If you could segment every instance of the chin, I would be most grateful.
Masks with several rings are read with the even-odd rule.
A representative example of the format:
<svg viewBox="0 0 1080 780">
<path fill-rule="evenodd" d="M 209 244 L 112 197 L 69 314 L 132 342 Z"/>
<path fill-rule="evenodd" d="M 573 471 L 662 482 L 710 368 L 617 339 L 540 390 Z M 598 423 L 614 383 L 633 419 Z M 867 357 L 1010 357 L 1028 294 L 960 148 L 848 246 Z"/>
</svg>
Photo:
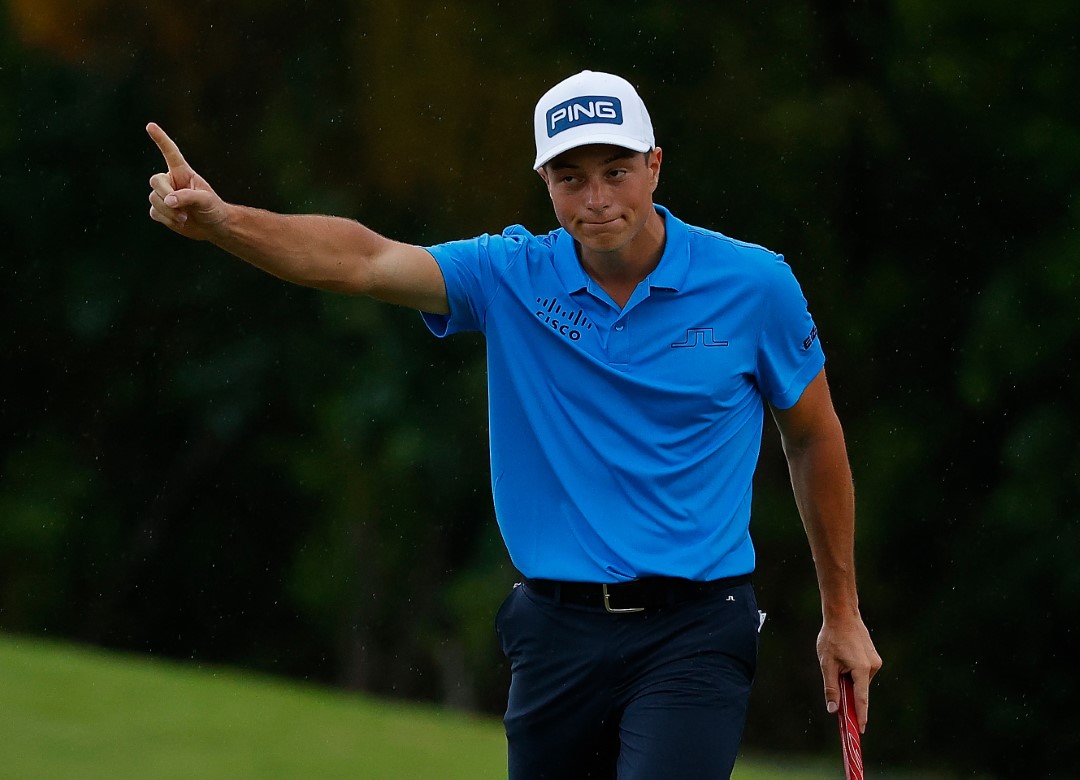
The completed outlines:
<svg viewBox="0 0 1080 780">
<path fill-rule="evenodd" d="M 626 243 L 613 237 L 611 240 L 579 240 L 579 245 L 593 253 L 600 254 L 612 253 L 622 249 Z"/>
</svg>

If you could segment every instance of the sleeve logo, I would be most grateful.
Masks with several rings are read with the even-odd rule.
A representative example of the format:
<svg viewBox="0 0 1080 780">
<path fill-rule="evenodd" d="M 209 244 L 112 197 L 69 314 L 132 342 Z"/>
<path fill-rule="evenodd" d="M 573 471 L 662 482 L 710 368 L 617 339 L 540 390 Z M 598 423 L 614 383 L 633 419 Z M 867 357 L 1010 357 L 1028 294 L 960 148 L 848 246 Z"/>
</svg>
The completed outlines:
<svg viewBox="0 0 1080 780">
<path fill-rule="evenodd" d="M 817 338 L 818 334 L 818 329 L 816 325 L 812 329 L 810 333 L 807 337 L 803 342 L 803 350 L 809 350 L 812 345 Z"/>
</svg>

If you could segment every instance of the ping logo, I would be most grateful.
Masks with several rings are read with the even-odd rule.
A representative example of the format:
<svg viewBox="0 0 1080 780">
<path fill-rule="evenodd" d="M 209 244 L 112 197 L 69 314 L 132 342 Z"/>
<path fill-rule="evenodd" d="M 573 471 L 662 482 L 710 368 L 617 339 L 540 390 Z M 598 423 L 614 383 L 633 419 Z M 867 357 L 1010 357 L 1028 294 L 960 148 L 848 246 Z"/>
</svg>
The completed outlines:
<svg viewBox="0 0 1080 780">
<path fill-rule="evenodd" d="M 620 98 L 609 96 L 579 96 L 563 102 L 555 106 L 547 112 L 547 134 L 549 138 L 577 126 L 596 123 L 619 124 L 624 123 Z"/>
<path fill-rule="evenodd" d="M 806 339 L 804 340 L 803 345 L 804 350 L 808 350 L 812 345 L 817 338 L 818 334 L 818 329 L 816 325 L 815 325 Z"/>
<path fill-rule="evenodd" d="M 575 342 L 581 339 L 582 329 L 589 330 L 593 327 L 581 310 L 565 310 L 555 297 L 548 299 L 542 299 L 538 297 L 535 301 L 542 307 L 535 312 L 535 316 L 542 322 L 561 336 Z"/>
<path fill-rule="evenodd" d="M 727 340 L 720 341 L 715 338 L 714 329 L 710 328 L 694 328 L 688 329 L 684 341 L 671 344 L 671 348 L 691 348 L 699 346 L 710 347 L 725 347 L 729 345 Z"/>
</svg>

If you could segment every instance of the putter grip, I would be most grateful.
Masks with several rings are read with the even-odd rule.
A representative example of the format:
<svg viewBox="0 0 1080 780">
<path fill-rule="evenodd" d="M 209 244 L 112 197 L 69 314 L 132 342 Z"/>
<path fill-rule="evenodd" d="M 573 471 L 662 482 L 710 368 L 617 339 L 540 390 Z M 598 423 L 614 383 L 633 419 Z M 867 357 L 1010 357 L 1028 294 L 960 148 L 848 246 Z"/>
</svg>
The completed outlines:
<svg viewBox="0 0 1080 780">
<path fill-rule="evenodd" d="M 840 674 L 839 682 L 840 692 L 840 705 L 838 713 L 840 735 L 845 771 L 846 780 L 863 780 L 864 776 L 861 743 L 855 707 L 853 682 L 850 674 Z"/>
</svg>

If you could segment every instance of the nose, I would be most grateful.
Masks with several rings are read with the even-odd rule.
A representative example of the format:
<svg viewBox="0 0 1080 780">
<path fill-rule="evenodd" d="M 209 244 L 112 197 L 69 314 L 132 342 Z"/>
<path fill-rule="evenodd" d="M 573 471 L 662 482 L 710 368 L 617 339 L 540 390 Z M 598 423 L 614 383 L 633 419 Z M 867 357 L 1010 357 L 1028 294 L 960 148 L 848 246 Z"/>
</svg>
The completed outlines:
<svg viewBox="0 0 1080 780">
<path fill-rule="evenodd" d="M 607 198 L 607 189 L 603 181 L 599 179 L 593 179 L 588 182 L 586 192 L 586 204 L 590 209 L 597 210 L 603 210 L 608 205 Z"/>
</svg>

